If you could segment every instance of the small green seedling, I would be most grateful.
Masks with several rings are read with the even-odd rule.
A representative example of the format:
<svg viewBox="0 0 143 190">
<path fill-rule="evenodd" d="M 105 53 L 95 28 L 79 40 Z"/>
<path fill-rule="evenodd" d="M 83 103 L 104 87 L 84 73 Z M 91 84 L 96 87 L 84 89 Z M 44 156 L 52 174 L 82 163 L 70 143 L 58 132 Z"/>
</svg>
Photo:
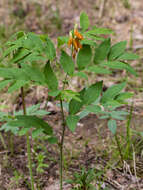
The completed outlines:
<svg viewBox="0 0 143 190">
<path fill-rule="evenodd" d="M 10 184 L 12 189 L 14 186 L 17 187 L 18 187 L 18 186 L 23 178 L 23 174 L 20 174 L 16 169 L 14 172 L 14 177 L 11 178 L 11 183 Z"/>
<path fill-rule="evenodd" d="M 96 190 L 92 184 L 92 183 L 95 179 L 95 173 L 93 169 L 91 169 L 87 171 L 86 172 L 85 168 L 82 168 L 81 172 L 79 173 L 76 172 L 76 174 L 75 172 L 72 180 L 68 180 L 67 182 L 73 185 L 74 185 L 74 186 L 73 190 Z"/>
<path fill-rule="evenodd" d="M 36 170 L 38 174 L 39 172 L 40 174 L 44 173 L 44 168 L 48 168 L 49 166 L 49 165 L 44 163 L 44 159 L 47 157 L 41 153 L 39 153 L 36 157 L 37 162 L 38 161 Z"/>
</svg>

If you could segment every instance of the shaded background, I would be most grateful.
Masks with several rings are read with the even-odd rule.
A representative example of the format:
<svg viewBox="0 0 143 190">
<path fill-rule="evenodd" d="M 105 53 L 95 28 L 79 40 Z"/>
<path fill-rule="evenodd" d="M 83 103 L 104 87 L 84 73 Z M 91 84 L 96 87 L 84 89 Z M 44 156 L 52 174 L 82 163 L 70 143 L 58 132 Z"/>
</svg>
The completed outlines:
<svg viewBox="0 0 143 190">
<path fill-rule="evenodd" d="M 73 27 L 74 23 L 79 23 L 79 16 L 81 11 L 85 11 L 89 16 L 91 24 L 95 24 L 106 27 L 110 27 L 116 31 L 116 37 L 122 39 L 130 40 L 130 32 L 132 28 L 134 35 L 134 39 L 138 40 L 142 40 L 141 36 L 143 31 L 143 20 L 142 22 L 143 14 L 143 4 L 142 0 L 136 0 L 134 1 L 128 0 L 75 0 L 25 0 L 0 0 L 0 33 L 1 37 L 7 37 L 16 31 L 21 30 L 32 31 L 38 33 L 48 33 L 52 37 L 56 37 L 60 34 L 68 34 L 69 30 Z"/>
</svg>

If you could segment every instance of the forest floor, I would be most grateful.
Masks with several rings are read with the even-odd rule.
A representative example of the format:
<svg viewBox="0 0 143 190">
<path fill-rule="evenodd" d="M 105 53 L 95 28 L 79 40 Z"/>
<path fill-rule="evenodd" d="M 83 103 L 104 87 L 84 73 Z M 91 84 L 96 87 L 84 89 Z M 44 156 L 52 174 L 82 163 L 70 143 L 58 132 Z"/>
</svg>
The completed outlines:
<svg viewBox="0 0 143 190">
<path fill-rule="evenodd" d="M 143 5 L 142 0 L 131 1 L 131 6 L 124 5 L 124 0 L 113 1 L 115 0 L 106 0 L 103 10 L 102 1 L 98 0 L 59 0 L 30 0 L 21 1 L 19 0 L 8 1 L 10 0 L 0 0 L 0 39 L 2 44 L 15 32 L 19 30 L 32 31 L 38 33 L 48 33 L 55 43 L 58 36 L 68 35 L 75 23 L 79 24 L 79 16 L 81 11 L 85 11 L 89 16 L 92 25 L 96 25 L 102 27 L 107 27 L 112 29 L 116 32 L 112 37 L 112 43 L 123 40 L 127 40 L 129 48 L 140 55 L 140 60 L 132 63 L 139 75 L 138 79 L 128 74 L 128 83 L 127 90 L 133 92 L 135 95 L 133 99 L 133 112 L 131 124 L 131 129 L 139 132 L 143 131 L 143 79 L 143 68 L 142 64 L 143 56 Z M 81 171 L 82 167 L 95 169 L 97 174 L 95 187 L 97 187 L 102 181 L 102 189 L 108 188 L 114 190 L 132 190 L 143 189 L 143 162 L 142 154 L 143 146 L 143 138 L 137 133 L 132 133 L 133 153 L 135 151 L 136 167 L 133 167 L 129 160 L 135 161 L 133 157 L 122 165 L 121 165 L 116 143 L 114 138 L 109 131 L 107 127 L 107 121 L 101 119 L 91 114 L 83 119 L 81 119 L 74 134 L 67 130 L 65 136 L 64 155 L 64 179 L 70 179 L 73 173 Z M 0 143 L 0 190 L 29 190 L 29 179 L 28 168 L 26 167 L 27 159 L 25 137 L 14 136 L 8 133 L 3 135 L 8 148 L 6 151 Z M 32 140 L 32 153 L 34 177 L 37 185 L 37 190 L 59 190 L 59 150 L 58 145 L 50 145 L 43 139 Z M 50 99 L 47 105 L 47 97 L 45 89 L 38 87 L 31 87 L 26 97 L 26 104 L 29 106 L 40 102 L 46 110 L 52 113 L 44 118 L 53 126 L 56 135 L 60 137 L 61 121 L 61 114 L 57 104 Z M 0 98 L 2 110 L 11 112 L 15 109 L 20 109 L 20 104 L 19 97 L 15 94 L 7 94 L 5 90 Z M 109 86 L 114 83 L 122 80 L 122 76 L 126 76 L 124 72 L 118 72 L 113 75 L 105 78 L 100 76 L 106 85 Z M 123 136 L 126 132 L 126 125 L 127 121 L 122 121 L 118 123 L 119 138 L 123 149 L 126 142 Z M 38 172 L 38 157 L 40 154 L 44 155 L 44 162 L 47 166 L 42 173 Z M 64 182 L 64 190 L 70 190 L 72 186 Z M 139 167 L 139 178 L 135 175 L 138 170 L 138 162 L 142 163 Z M 130 110 L 130 106 L 128 106 L 127 110 Z"/>
</svg>

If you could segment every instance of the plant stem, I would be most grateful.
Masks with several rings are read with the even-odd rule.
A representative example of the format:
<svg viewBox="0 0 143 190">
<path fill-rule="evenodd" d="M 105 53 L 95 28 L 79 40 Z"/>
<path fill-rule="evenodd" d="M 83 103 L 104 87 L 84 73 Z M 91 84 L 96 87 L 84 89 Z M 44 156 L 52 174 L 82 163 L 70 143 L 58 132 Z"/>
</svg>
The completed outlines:
<svg viewBox="0 0 143 190">
<path fill-rule="evenodd" d="M 61 110 L 62 116 L 62 123 L 63 121 L 62 126 L 62 132 L 60 146 L 60 190 L 63 190 L 63 146 L 64 142 L 65 128 L 66 127 L 65 123 L 65 119 L 63 107 L 63 102 L 61 98 L 60 103 Z"/>
<path fill-rule="evenodd" d="M 62 117 L 62 131 L 60 145 L 60 190 L 63 190 L 63 150 L 64 140 L 65 132 L 66 124 L 64 112 L 63 105 L 63 101 L 61 96 L 60 99 L 60 105 Z M 66 73 L 65 79 L 63 83 L 63 85 L 62 90 L 66 89 L 65 88 L 67 77 L 68 76 Z M 73 46 L 72 44 L 71 53 L 71 57 L 73 53 Z"/>
<path fill-rule="evenodd" d="M 7 147 L 4 139 L 1 132 L 0 133 L 0 139 L 4 148 L 7 149 Z"/>
<path fill-rule="evenodd" d="M 63 101 L 61 97 L 60 100 L 60 105 L 62 117 L 62 131 L 60 145 L 60 190 L 63 190 L 63 148 L 64 142 L 65 130 L 66 124 L 64 112 L 63 107 Z M 63 86 L 62 90 L 63 89 L 64 90 L 66 82 L 67 77 L 67 73 L 64 81 Z"/>
<path fill-rule="evenodd" d="M 31 155 L 31 151 L 30 142 L 29 134 L 28 131 L 26 135 L 27 147 L 28 161 L 29 172 L 30 174 L 31 185 L 31 189 L 34 190 L 34 180 L 33 176 L 32 167 Z"/>
<path fill-rule="evenodd" d="M 31 186 L 31 190 L 34 190 L 34 181 L 32 169 L 31 153 L 30 140 L 30 136 L 28 131 L 26 134 L 27 151 L 28 159 L 28 165 L 30 176 Z M 24 95 L 24 89 L 25 88 L 21 87 L 21 91 L 22 101 L 23 110 L 23 114 L 26 115 L 26 107 Z"/>
<path fill-rule="evenodd" d="M 9 143 L 10 145 L 9 144 L 10 148 L 10 150 L 12 157 L 14 153 L 14 149 L 13 138 L 13 134 L 11 134 Z"/>
<path fill-rule="evenodd" d="M 128 117 L 126 128 L 126 142 L 127 146 L 126 147 L 126 156 L 125 154 L 127 160 L 128 158 L 131 145 L 131 133 L 130 126 L 132 117 L 133 107 L 133 103 L 132 103 L 129 116 Z"/>
<path fill-rule="evenodd" d="M 124 162 L 124 161 L 121 149 L 119 140 L 117 134 L 115 134 L 115 138 L 117 145 L 118 149 L 121 159 L 122 165 Z"/>
</svg>

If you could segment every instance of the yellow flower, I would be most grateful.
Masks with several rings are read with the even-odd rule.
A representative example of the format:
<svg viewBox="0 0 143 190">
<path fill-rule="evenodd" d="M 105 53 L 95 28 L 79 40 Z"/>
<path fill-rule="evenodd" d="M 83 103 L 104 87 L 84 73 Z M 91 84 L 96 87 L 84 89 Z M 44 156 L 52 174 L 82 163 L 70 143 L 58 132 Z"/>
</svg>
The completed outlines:
<svg viewBox="0 0 143 190">
<path fill-rule="evenodd" d="M 73 43 L 73 38 L 71 36 L 68 42 L 68 46 L 70 47 Z"/>
<path fill-rule="evenodd" d="M 72 57 L 75 58 L 78 51 L 78 50 L 82 48 L 82 46 L 80 42 L 80 41 L 84 39 L 83 38 L 82 34 L 79 33 L 77 29 L 74 29 L 74 38 L 70 32 L 70 37 L 68 43 L 69 48 L 72 44 L 73 48 L 73 50 Z"/>
<path fill-rule="evenodd" d="M 83 40 L 83 38 L 82 34 L 79 33 L 77 29 L 74 29 L 74 34 L 79 40 Z"/>
</svg>

